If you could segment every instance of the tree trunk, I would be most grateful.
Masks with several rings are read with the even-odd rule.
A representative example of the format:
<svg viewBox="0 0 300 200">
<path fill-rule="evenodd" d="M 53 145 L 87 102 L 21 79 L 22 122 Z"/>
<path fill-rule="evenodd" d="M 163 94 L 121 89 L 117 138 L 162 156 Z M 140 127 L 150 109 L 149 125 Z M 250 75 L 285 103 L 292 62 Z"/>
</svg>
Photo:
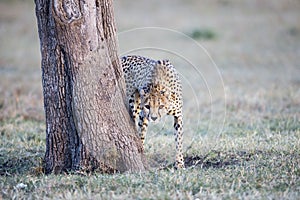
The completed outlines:
<svg viewBox="0 0 300 200">
<path fill-rule="evenodd" d="M 129 116 L 125 103 L 124 81 L 117 51 L 115 26 L 111 0 L 35 0 L 36 10 L 42 57 L 42 71 L 44 103 L 46 118 L 46 142 L 45 169 L 46 173 L 59 173 L 65 171 L 81 169 L 90 170 L 99 169 L 104 172 L 141 171 L 145 169 L 145 160 L 143 155 L 141 143 L 137 136 L 134 125 Z"/>
</svg>

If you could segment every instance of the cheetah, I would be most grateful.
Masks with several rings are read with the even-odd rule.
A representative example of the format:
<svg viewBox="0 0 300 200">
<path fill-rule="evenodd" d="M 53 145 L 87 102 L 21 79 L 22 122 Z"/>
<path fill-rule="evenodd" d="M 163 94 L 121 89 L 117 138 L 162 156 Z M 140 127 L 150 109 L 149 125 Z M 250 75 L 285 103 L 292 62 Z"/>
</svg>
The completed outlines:
<svg viewBox="0 0 300 200">
<path fill-rule="evenodd" d="M 121 60 L 126 86 L 126 94 L 128 102 L 130 115 L 135 123 L 136 128 L 143 145 L 144 146 L 145 137 L 147 132 L 148 122 L 156 122 L 166 115 L 172 115 L 174 118 L 174 122 L 176 150 L 175 168 L 184 168 L 184 164 L 182 148 L 183 132 L 183 118 L 182 109 L 183 105 L 182 96 L 182 86 L 177 72 L 169 60 L 154 60 L 140 56 L 131 55 L 122 57 Z"/>
</svg>

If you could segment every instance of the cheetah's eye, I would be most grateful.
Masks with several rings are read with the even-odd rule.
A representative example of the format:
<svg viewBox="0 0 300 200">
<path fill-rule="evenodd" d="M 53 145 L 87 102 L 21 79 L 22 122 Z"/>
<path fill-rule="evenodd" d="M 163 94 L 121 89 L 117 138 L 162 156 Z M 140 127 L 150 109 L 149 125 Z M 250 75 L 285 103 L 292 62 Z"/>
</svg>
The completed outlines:
<svg viewBox="0 0 300 200">
<path fill-rule="evenodd" d="M 145 105 L 145 109 L 146 107 L 149 111 L 150 108 L 150 105 Z"/>
<path fill-rule="evenodd" d="M 164 105 L 160 105 L 159 108 L 159 109 L 163 109 L 164 107 Z"/>
</svg>

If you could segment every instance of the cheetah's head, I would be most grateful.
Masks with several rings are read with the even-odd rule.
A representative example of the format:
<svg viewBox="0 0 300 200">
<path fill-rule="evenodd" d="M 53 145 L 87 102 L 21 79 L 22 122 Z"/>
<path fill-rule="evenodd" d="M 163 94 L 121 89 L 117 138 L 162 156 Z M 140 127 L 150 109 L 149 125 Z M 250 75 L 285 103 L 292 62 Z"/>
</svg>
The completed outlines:
<svg viewBox="0 0 300 200">
<path fill-rule="evenodd" d="M 141 103 L 142 107 L 145 117 L 147 117 L 149 121 L 155 122 L 159 121 L 162 117 L 166 115 L 168 111 L 168 106 L 169 102 L 168 97 L 169 97 L 169 93 L 166 88 L 158 84 L 154 85 L 151 85 L 148 91 L 142 89 L 140 92 L 141 98 Z"/>
</svg>

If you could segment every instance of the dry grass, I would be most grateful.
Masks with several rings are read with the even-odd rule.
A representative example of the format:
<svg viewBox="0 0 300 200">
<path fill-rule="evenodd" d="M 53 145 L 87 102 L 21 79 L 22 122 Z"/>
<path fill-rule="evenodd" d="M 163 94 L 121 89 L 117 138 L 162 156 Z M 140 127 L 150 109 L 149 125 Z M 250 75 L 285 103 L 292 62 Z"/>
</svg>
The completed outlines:
<svg viewBox="0 0 300 200">
<path fill-rule="evenodd" d="M 4 121 L 1 132 L 1 148 L 0 161 L 1 165 L 0 176 L 1 181 L 0 185 L 2 197 L 15 199 L 29 198 L 38 199 L 42 198 L 69 199 L 79 198 L 102 199 L 170 199 L 179 198 L 184 199 L 205 198 L 251 198 L 296 199 L 299 195 L 300 171 L 299 167 L 300 161 L 299 142 L 300 136 L 299 132 L 300 126 L 292 121 L 286 121 L 292 126 L 280 125 L 270 121 L 264 123 L 270 130 L 261 130 L 257 127 L 251 132 L 247 127 L 236 124 L 231 124 L 233 131 L 229 131 L 221 137 L 215 149 L 204 154 L 194 147 L 194 152 L 190 152 L 185 161 L 187 166 L 187 170 L 175 171 L 170 167 L 163 170 L 154 170 L 141 174 L 117 174 L 113 175 L 93 174 L 86 174 L 52 175 L 46 176 L 41 173 L 40 168 L 45 145 L 43 136 L 44 130 L 43 123 L 20 120 Z M 148 154 L 157 155 L 158 149 L 151 149 Z M 285 131 L 269 131 L 273 128 Z M 163 164 L 164 160 L 157 160 Z"/>
<path fill-rule="evenodd" d="M 166 119 L 162 124 L 152 125 L 146 141 L 146 152 L 153 169 L 146 173 L 105 175 L 106 174 L 82 174 L 78 173 L 46 176 L 42 173 L 42 160 L 45 149 L 45 131 L 42 96 L 39 48 L 33 2 L 29 1 L 0 1 L 0 8 L 0 177 L 0 199 L 187 199 L 297 199 L 300 195 L 300 87 L 299 48 L 300 44 L 299 9 L 300 5 L 298 1 L 231 1 L 176 1 L 160 1 L 158 6 L 147 1 L 132 2 L 123 0 L 115 2 L 118 27 L 122 30 L 144 26 L 157 26 L 175 29 L 194 36 L 210 53 L 218 67 L 217 69 L 202 49 L 193 42 L 173 32 L 157 29 L 148 29 L 141 34 L 136 32 L 120 35 L 120 52 L 123 53 L 136 47 L 164 47 L 172 52 L 144 48 L 135 52 L 159 58 L 169 57 L 182 75 L 184 87 L 185 131 L 185 154 L 187 170 L 175 171 L 171 168 L 174 158 L 174 144 L 171 119 Z M 202 30 L 217 37 L 203 36 Z"/>
</svg>

